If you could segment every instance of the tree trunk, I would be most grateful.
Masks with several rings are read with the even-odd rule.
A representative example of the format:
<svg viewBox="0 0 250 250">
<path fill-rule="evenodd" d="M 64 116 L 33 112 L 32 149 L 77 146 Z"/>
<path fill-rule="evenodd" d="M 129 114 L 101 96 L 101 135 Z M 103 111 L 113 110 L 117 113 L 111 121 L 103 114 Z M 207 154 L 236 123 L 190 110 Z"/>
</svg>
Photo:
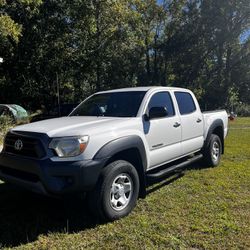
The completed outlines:
<svg viewBox="0 0 250 250">
<path fill-rule="evenodd" d="M 150 65 L 150 61 L 149 48 L 148 39 L 147 36 L 145 40 L 146 50 L 146 66 L 147 78 L 147 82 L 150 83 L 151 81 L 151 74 Z"/>
<path fill-rule="evenodd" d="M 99 91 L 101 87 L 101 82 L 100 84 L 101 78 L 101 66 L 100 49 L 100 6 L 100 1 L 98 0 L 96 0 L 94 1 L 95 5 L 95 13 L 96 31 L 96 49 L 97 47 L 96 54 L 96 87 L 96 91 Z"/>
</svg>

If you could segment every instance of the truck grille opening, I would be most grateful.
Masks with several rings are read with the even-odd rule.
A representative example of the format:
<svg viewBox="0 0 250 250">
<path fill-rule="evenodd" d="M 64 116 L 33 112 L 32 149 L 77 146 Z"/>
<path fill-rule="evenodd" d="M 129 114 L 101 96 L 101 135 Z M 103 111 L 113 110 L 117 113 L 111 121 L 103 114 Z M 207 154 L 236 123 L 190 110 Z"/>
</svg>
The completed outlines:
<svg viewBox="0 0 250 250">
<path fill-rule="evenodd" d="M 40 140 L 39 139 L 21 135 L 16 134 L 8 133 L 5 139 L 4 146 L 4 151 L 12 154 L 26 156 L 26 157 L 39 158 L 39 159 L 45 156 L 45 151 Z M 15 145 L 18 140 L 20 140 L 22 144 L 22 145 L 18 150 L 15 146 Z"/>
<path fill-rule="evenodd" d="M 23 180 L 31 182 L 37 182 L 39 181 L 39 177 L 36 175 L 35 174 L 22 171 L 14 169 L 1 166 L 0 165 L 0 170 L 3 174 L 17 178 Z"/>
</svg>

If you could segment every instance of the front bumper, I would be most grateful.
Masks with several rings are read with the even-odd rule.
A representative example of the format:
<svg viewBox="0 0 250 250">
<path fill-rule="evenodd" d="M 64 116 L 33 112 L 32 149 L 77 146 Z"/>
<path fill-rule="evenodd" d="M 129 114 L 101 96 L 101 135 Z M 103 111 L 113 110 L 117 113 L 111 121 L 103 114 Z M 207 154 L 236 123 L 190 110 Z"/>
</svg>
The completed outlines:
<svg viewBox="0 0 250 250">
<path fill-rule="evenodd" d="M 98 179 L 100 173 L 105 161 L 101 159 L 84 161 L 70 162 L 54 162 L 49 159 L 43 159 L 41 160 L 24 157 L 3 152 L 0 155 L 0 179 L 6 182 L 12 183 L 32 191 L 46 195 L 62 195 L 72 193 L 84 192 L 93 189 Z"/>
</svg>

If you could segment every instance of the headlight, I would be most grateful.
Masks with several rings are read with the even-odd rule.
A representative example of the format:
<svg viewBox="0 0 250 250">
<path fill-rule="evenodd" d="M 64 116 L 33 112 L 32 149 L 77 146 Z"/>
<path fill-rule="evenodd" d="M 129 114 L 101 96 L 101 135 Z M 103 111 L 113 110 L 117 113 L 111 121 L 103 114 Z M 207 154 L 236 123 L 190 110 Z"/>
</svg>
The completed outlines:
<svg viewBox="0 0 250 250">
<path fill-rule="evenodd" d="M 55 138 L 52 140 L 49 146 L 49 148 L 53 149 L 59 157 L 71 157 L 81 155 L 79 154 L 83 153 L 87 146 L 89 140 L 89 136 L 80 136 L 82 137 Z"/>
</svg>

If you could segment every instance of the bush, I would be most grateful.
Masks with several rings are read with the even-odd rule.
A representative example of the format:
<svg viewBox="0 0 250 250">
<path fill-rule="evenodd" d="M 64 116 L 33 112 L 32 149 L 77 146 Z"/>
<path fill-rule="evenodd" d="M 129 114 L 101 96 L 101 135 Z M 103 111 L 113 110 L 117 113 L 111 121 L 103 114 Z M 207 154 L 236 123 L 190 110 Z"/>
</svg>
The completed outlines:
<svg viewBox="0 0 250 250">
<path fill-rule="evenodd" d="M 250 105 L 246 104 L 238 104 L 235 108 L 235 113 L 239 116 L 245 117 L 249 117 L 250 115 Z"/>
<path fill-rule="evenodd" d="M 0 116 L 0 146 L 3 142 L 3 139 L 6 134 L 10 128 L 12 128 L 17 125 L 26 124 L 24 123 L 29 123 L 30 117 L 28 117 L 28 119 L 18 123 L 15 123 L 12 117 L 8 116 Z"/>
<path fill-rule="evenodd" d="M 3 139 L 5 135 L 8 131 L 10 128 L 14 126 L 13 120 L 10 117 L 6 116 L 1 116 L 0 119 L 0 145 L 2 144 L 3 140 Z"/>
</svg>

